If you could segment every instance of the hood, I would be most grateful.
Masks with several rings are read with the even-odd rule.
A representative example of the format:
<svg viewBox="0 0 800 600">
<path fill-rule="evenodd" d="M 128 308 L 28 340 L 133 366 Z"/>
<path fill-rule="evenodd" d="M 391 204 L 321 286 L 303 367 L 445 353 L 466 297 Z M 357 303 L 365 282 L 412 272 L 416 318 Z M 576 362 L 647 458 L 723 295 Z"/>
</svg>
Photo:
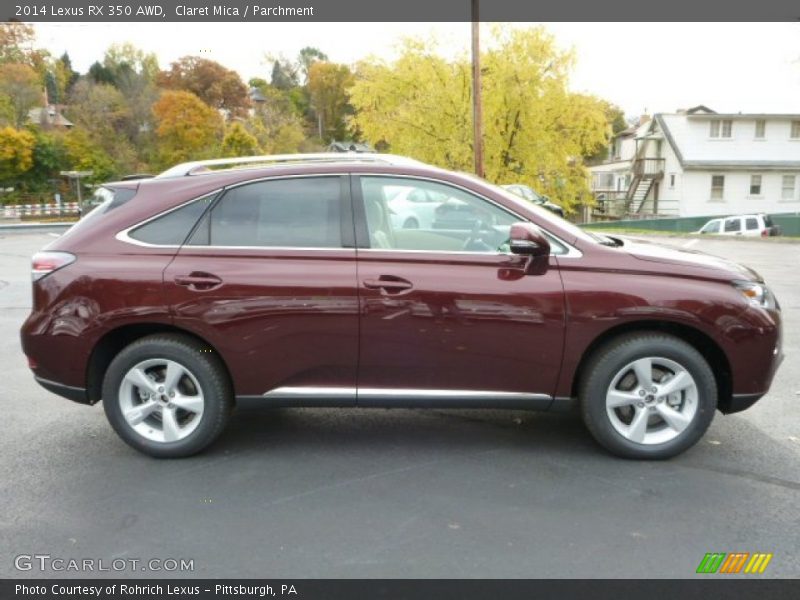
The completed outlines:
<svg viewBox="0 0 800 600">
<path fill-rule="evenodd" d="M 693 250 L 677 248 L 639 239 L 624 238 L 624 245 L 622 249 L 635 258 L 644 261 L 701 269 L 705 271 L 714 271 L 718 278 L 734 280 L 738 279 L 752 281 L 763 282 L 762 277 L 754 270 L 748 267 L 724 258 Z"/>
</svg>

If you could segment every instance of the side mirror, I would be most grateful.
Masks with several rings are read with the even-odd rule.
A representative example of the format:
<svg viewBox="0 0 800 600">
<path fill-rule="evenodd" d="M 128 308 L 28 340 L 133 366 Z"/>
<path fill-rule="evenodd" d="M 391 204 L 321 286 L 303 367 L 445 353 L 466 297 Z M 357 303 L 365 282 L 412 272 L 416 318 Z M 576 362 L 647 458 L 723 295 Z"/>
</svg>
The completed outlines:
<svg viewBox="0 0 800 600">
<path fill-rule="evenodd" d="M 513 224 L 510 229 L 510 249 L 513 254 L 532 257 L 549 256 L 551 251 L 549 242 L 539 228 L 531 223 L 524 222 Z"/>
</svg>

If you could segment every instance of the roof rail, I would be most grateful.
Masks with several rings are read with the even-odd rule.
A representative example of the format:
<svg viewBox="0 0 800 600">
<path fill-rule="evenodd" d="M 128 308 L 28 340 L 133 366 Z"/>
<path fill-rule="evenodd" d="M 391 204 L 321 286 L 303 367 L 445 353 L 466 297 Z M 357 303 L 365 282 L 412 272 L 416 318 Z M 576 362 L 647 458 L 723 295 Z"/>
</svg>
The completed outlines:
<svg viewBox="0 0 800 600">
<path fill-rule="evenodd" d="M 380 163 L 395 165 L 404 165 L 421 164 L 420 162 L 410 158 L 389 154 L 344 152 L 346 153 L 318 153 L 269 155 L 227 158 L 223 158 L 195 161 L 178 164 L 157 175 L 156 178 L 179 177 L 210 172 L 212 167 L 225 167 L 234 168 L 239 165 L 268 165 L 292 163 L 339 163 L 343 162 Z"/>
</svg>

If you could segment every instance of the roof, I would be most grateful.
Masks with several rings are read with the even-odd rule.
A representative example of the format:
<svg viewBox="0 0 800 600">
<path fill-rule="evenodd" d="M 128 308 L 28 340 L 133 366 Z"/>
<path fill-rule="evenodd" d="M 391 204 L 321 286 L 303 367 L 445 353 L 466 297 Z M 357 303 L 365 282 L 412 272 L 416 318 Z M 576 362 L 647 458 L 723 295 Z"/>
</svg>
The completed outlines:
<svg viewBox="0 0 800 600">
<path fill-rule="evenodd" d="M 259 88 L 251 87 L 249 90 L 249 96 L 252 101 L 259 103 L 263 103 L 267 101 L 267 99 Z"/>
<path fill-rule="evenodd" d="M 791 160 L 780 161 L 774 160 L 689 160 L 683 162 L 683 167 L 688 170 L 693 169 L 737 169 L 742 168 L 764 170 L 771 170 L 800 169 L 800 160 L 791 161 Z"/>
<path fill-rule="evenodd" d="M 28 113 L 28 118 L 30 122 L 37 124 L 45 124 L 68 128 L 74 127 L 73 123 L 67 119 L 51 105 L 47 107 L 39 107 L 30 109 Z"/>
</svg>

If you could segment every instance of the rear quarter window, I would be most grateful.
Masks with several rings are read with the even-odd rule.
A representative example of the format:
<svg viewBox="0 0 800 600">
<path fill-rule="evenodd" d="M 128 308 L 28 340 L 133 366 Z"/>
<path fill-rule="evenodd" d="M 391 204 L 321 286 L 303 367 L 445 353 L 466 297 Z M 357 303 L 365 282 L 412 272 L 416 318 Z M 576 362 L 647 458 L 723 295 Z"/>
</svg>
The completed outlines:
<svg viewBox="0 0 800 600">
<path fill-rule="evenodd" d="M 195 200 L 171 210 L 133 229 L 128 233 L 129 237 L 140 242 L 153 245 L 178 246 L 183 244 L 214 199 L 216 194 L 212 194 Z"/>
</svg>

